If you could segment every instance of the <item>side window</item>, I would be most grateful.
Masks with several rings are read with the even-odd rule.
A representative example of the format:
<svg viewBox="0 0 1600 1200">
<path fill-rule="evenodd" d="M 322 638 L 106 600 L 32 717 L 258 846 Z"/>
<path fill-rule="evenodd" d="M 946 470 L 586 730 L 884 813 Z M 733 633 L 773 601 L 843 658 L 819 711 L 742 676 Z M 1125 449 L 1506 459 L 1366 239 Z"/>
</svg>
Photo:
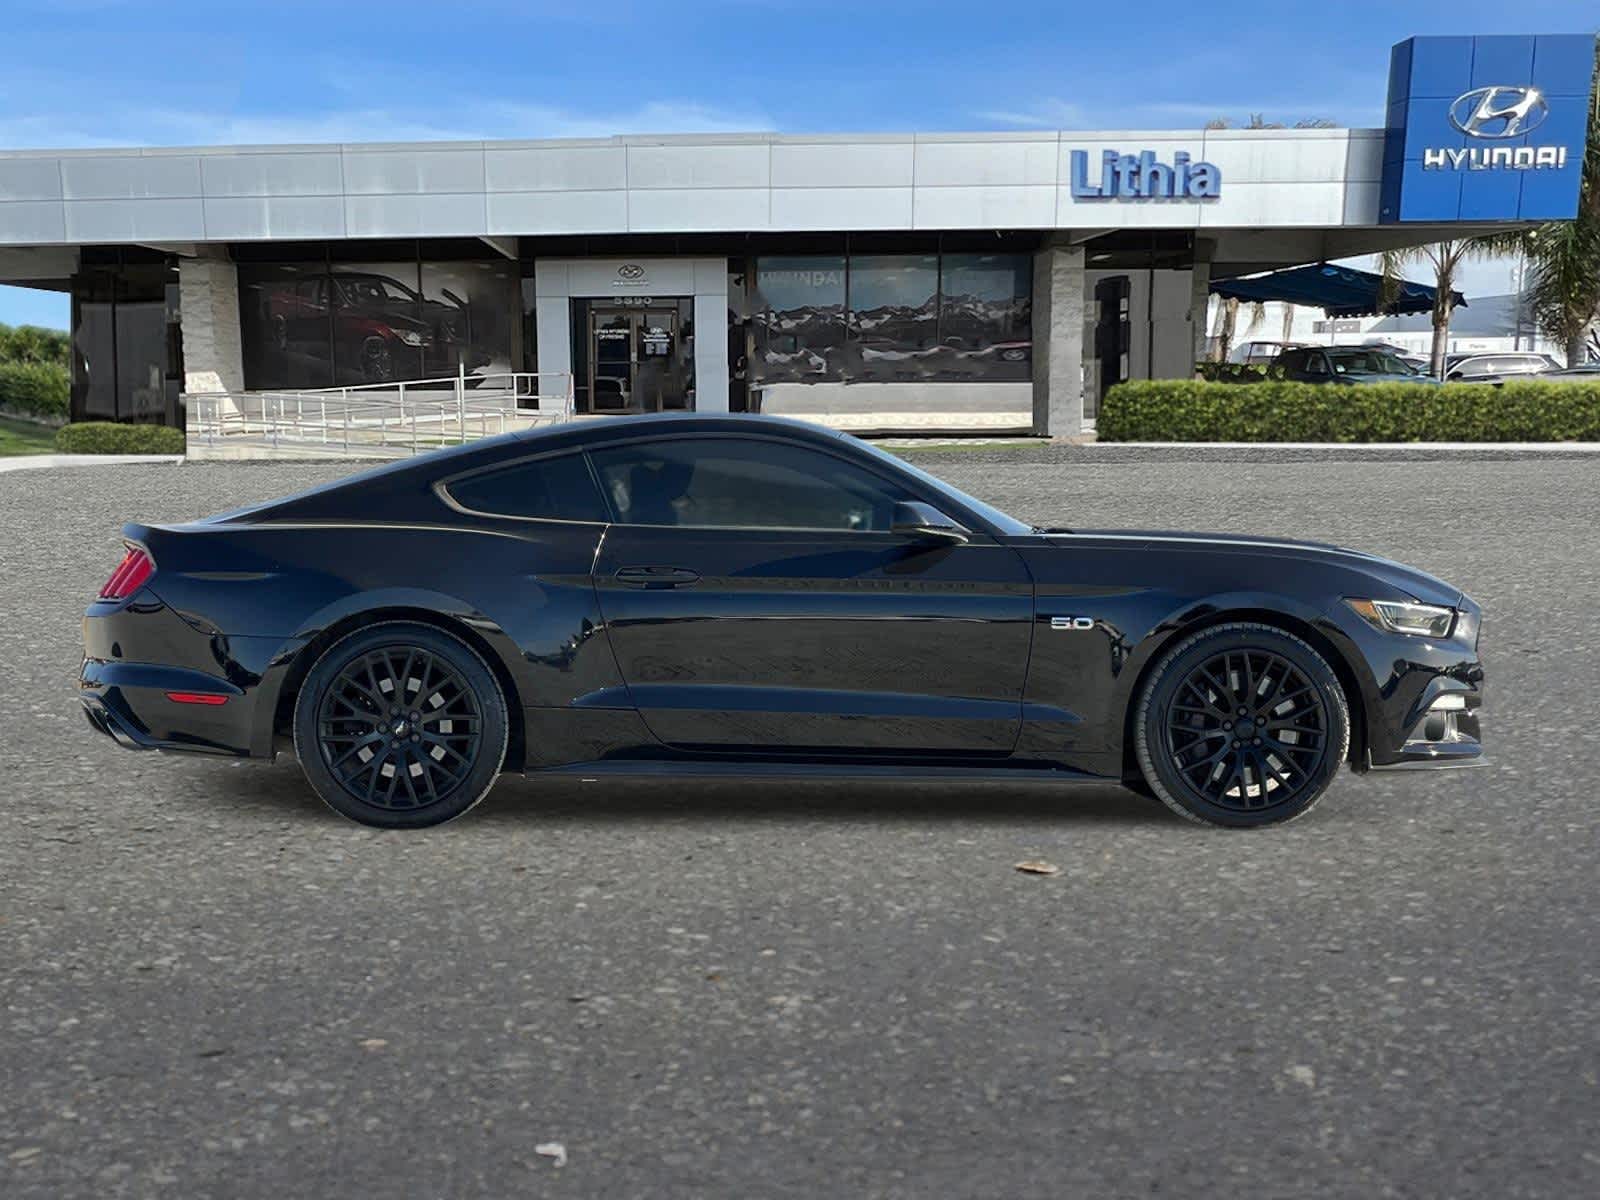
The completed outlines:
<svg viewBox="0 0 1600 1200">
<path fill-rule="evenodd" d="M 895 502 L 913 498 L 889 481 L 831 455 L 803 447 L 748 437 L 670 439 L 592 450 L 590 456 L 618 520 L 623 524 L 764 529 L 814 529 L 869 532 L 889 530 Z"/>
<path fill-rule="evenodd" d="M 1319 352 L 1306 352 L 1304 370 L 1309 374 L 1319 376 L 1327 375 L 1329 371 L 1326 357 Z"/>
<path fill-rule="evenodd" d="M 460 506 L 479 513 L 520 518 L 605 522 L 610 519 L 581 452 L 529 461 L 457 480 L 446 486 L 450 495 Z"/>
</svg>

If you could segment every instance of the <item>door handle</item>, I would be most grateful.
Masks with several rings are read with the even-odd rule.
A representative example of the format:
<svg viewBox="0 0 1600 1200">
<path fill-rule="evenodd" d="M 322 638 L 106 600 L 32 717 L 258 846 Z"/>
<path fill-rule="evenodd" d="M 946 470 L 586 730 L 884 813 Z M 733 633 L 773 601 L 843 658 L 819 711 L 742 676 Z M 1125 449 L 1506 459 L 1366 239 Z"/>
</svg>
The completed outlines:
<svg viewBox="0 0 1600 1200">
<path fill-rule="evenodd" d="M 676 567 L 644 566 L 620 567 L 615 573 L 615 579 L 620 583 L 647 589 L 666 589 L 692 585 L 701 579 L 700 574 L 692 569 Z"/>
</svg>

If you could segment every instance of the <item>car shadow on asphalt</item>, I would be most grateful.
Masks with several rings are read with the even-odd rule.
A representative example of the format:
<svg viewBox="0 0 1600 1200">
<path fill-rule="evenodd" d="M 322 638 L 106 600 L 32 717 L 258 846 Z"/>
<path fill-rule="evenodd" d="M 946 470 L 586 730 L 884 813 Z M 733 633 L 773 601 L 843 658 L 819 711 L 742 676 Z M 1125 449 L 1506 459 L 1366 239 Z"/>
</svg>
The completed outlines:
<svg viewBox="0 0 1600 1200">
<path fill-rule="evenodd" d="M 859 822 L 946 819 L 992 823 L 1052 823 L 1183 824 L 1158 802 L 1114 785 L 1076 785 L 903 781 L 838 782 L 751 780 L 625 780 L 529 779 L 507 774 L 466 820 L 473 822 L 630 824 L 654 821 L 778 821 Z M 317 798 L 292 760 L 280 760 L 273 765 L 253 764 L 239 770 L 223 764 L 205 764 L 202 784 L 209 804 L 225 802 L 258 816 L 340 820 Z"/>
</svg>

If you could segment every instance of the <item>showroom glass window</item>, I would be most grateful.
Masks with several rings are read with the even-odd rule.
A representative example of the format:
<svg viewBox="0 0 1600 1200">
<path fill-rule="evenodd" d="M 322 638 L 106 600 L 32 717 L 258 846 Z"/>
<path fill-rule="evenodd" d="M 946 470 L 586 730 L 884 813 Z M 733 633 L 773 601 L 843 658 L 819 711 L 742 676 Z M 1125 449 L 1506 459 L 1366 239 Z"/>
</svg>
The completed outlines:
<svg viewBox="0 0 1600 1200">
<path fill-rule="evenodd" d="M 939 344 L 939 262 L 937 254 L 852 255 L 849 260 L 849 336 L 852 351 L 851 378 L 876 381 L 913 381 L 929 378 Z"/>
<path fill-rule="evenodd" d="M 882 532 L 890 530 L 894 503 L 914 498 L 893 482 L 822 451 L 749 437 L 667 439 L 590 451 L 603 490 L 620 524 L 717 528 L 824 530 L 847 532 Z"/>
<path fill-rule="evenodd" d="M 252 389 L 358 386 L 427 379 L 447 381 L 461 373 L 470 378 L 509 372 L 517 360 L 520 335 L 517 264 L 504 261 L 442 258 L 422 251 L 430 243 L 382 243 L 370 257 L 239 264 L 245 384 Z"/>
<path fill-rule="evenodd" d="M 1019 381 L 1031 379 L 1031 256 L 1025 253 L 915 252 L 765 257 L 757 258 L 753 316 L 755 359 L 749 372 L 753 383 L 810 382 Z"/>
<path fill-rule="evenodd" d="M 942 256 L 939 325 L 939 341 L 944 355 L 939 365 L 941 378 L 1026 381 L 1031 378 L 1031 258 L 1025 254 L 991 254 L 949 253 Z"/>
<path fill-rule="evenodd" d="M 101 419 L 182 425 L 183 417 L 180 401 L 182 370 L 181 338 L 178 333 L 178 293 L 176 266 L 161 257 L 127 260 L 123 249 L 104 249 L 83 264 L 72 281 L 71 419 Z"/>
<path fill-rule="evenodd" d="M 750 365 L 753 378 L 766 381 L 821 381 L 843 379 L 842 354 L 845 340 L 846 262 L 844 255 L 811 255 L 786 257 L 764 257 L 757 260 L 755 311 L 755 361 Z"/>
</svg>

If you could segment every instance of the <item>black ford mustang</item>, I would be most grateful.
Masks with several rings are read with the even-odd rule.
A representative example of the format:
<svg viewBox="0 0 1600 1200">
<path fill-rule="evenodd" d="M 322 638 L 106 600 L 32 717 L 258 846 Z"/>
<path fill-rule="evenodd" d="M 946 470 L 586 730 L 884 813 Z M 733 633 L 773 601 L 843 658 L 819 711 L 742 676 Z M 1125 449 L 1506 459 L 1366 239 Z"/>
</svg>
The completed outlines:
<svg viewBox="0 0 1600 1200">
<path fill-rule="evenodd" d="M 1471 764 L 1480 754 L 1479 608 L 1456 588 L 1394 562 L 1335 547 L 1266 538 L 1031 528 L 862 442 L 812 426 L 761 417 L 669 416 L 561 426 L 434 452 L 290 497 L 182 526 L 126 525 L 127 555 L 86 613 L 80 692 L 91 726 L 126 746 L 268 758 L 290 743 L 317 793 L 342 814 L 378 826 L 430 826 L 467 812 L 506 770 L 547 774 L 820 775 L 1120 781 L 1203 823 L 1253 827 L 1308 811 L 1340 768 Z"/>
</svg>

